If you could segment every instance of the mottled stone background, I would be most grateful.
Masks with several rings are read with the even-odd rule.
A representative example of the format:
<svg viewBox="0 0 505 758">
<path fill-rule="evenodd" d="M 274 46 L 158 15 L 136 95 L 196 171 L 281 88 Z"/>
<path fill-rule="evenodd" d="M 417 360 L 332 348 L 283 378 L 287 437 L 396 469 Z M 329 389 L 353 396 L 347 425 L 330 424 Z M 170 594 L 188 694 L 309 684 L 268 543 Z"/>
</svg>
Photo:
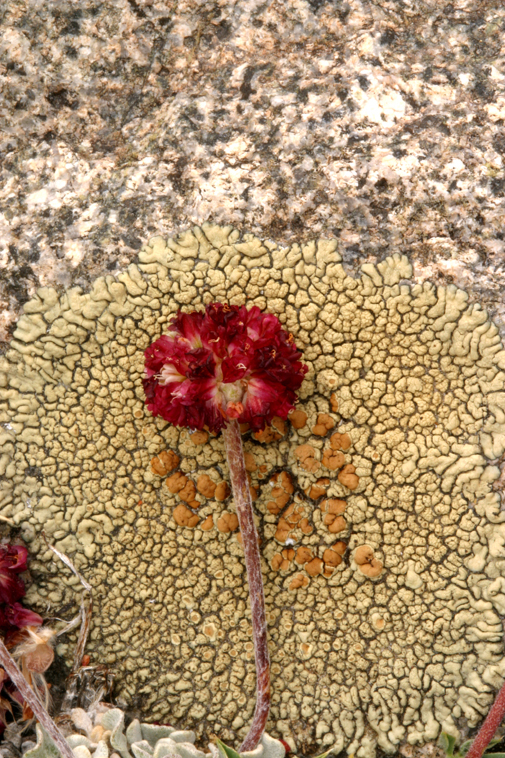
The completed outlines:
<svg viewBox="0 0 505 758">
<path fill-rule="evenodd" d="M 322 235 L 338 237 L 347 267 L 402 251 L 415 263 L 415 278 L 463 285 L 503 323 L 505 278 L 504 229 L 505 10 L 501 0 L 375 0 L 208 1 L 188 0 L 4 0 L 0 13 L 0 339 L 7 342 L 22 305 L 41 284 L 87 285 L 96 275 L 116 271 L 135 259 L 143 240 L 155 234 L 170 234 L 206 220 L 231 224 L 283 244 Z"/>
</svg>

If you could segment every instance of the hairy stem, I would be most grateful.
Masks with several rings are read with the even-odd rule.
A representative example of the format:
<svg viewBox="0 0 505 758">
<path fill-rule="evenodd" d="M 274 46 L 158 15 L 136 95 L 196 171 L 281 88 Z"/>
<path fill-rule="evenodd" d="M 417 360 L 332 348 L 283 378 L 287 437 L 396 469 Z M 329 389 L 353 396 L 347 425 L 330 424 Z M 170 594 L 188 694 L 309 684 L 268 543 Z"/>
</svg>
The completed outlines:
<svg viewBox="0 0 505 758">
<path fill-rule="evenodd" d="M 26 702 L 30 707 L 35 717 L 48 735 L 49 735 L 64 758 L 74 758 L 73 752 L 55 723 L 48 713 L 36 694 L 27 682 L 17 665 L 5 646 L 2 640 L 0 640 L 0 664 L 3 668 Z"/>
<path fill-rule="evenodd" d="M 489 743 L 493 737 L 498 727 L 501 723 L 505 715 L 505 682 L 501 688 L 486 718 L 466 755 L 466 758 L 481 758 Z"/>
<path fill-rule="evenodd" d="M 270 666 L 267 642 L 267 633 L 263 584 L 257 531 L 254 523 L 252 502 L 246 470 L 239 424 L 236 420 L 231 420 L 223 432 L 233 494 L 242 537 L 249 588 L 256 669 L 257 697 L 253 720 L 248 733 L 239 750 L 243 752 L 253 750 L 257 745 L 264 731 L 270 708 Z"/>
</svg>

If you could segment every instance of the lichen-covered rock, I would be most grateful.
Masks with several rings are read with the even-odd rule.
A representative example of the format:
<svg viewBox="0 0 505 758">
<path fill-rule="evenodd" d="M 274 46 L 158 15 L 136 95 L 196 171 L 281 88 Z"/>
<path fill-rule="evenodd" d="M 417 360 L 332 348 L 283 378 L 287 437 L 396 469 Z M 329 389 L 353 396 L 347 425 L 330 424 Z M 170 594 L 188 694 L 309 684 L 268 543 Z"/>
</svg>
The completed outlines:
<svg viewBox="0 0 505 758">
<path fill-rule="evenodd" d="M 452 732 L 462 716 L 473 726 L 481 720 L 505 674 L 501 616 L 505 611 L 505 515 L 500 509 L 497 460 L 505 450 L 505 354 L 496 328 L 478 305 L 469 306 L 463 290 L 408 284 L 411 271 L 407 258 L 395 254 L 353 278 L 342 268 L 335 241 L 321 240 L 287 249 L 226 227 L 205 225 L 168 240 L 153 238 L 126 272 L 97 280 L 90 294 L 75 288 L 60 295 L 45 287 L 27 304 L 9 349 L 0 364 L 0 512 L 19 524 L 32 549 L 37 580 L 27 600 L 52 615 L 75 597 L 76 580 L 55 564 L 40 537 L 41 528 L 72 558 L 94 588 L 96 609 L 89 647 L 92 657 L 115 668 L 118 695 L 154 720 L 191 725 L 199 738 L 214 732 L 235 745 L 244 733 L 254 707 L 254 664 L 242 548 L 233 524 L 224 450 L 220 437 L 198 437 L 153 418 L 143 408 L 143 349 L 160 335 L 179 307 L 192 310 L 214 300 L 258 306 L 275 313 L 303 351 L 309 367 L 293 422 L 276 425 L 269 434 L 244 437 L 261 541 L 273 679 L 270 731 L 306 754 L 330 746 L 369 757 L 377 746 L 392 752 L 403 739 L 416 744 L 435 739 L 440 729 Z M 59 652 L 70 656 L 71 648 L 60 644 Z"/>
</svg>

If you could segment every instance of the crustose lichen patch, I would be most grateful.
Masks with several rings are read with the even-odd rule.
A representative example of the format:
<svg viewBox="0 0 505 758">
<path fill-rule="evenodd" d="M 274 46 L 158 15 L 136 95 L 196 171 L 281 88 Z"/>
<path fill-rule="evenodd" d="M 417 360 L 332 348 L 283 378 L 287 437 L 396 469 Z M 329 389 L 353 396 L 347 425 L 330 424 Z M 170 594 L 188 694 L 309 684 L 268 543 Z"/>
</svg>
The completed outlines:
<svg viewBox="0 0 505 758">
<path fill-rule="evenodd" d="M 35 582 L 28 602 L 50 616 L 75 598 L 75 582 L 56 566 L 40 537 L 42 528 L 57 547 L 69 554 L 94 588 L 96 607 L 88 653 L 116 671 L 116 695 L 154 720 L 176 723 L 235 742 L 243 736 L 254 706 L 254 667 L 245 573 L 221 437 L 175 429 L 143 409 L 143 350 L 160 335 L 178 308 L 197 309 L 212 301 L 256 305 L 275 314 L 293 335 L 310 369 L 291 420 L 244 439 L 262 549 L 273 678 L 270 734 L 323 749 L 326 745 L 371 757 L 376 745 L 391 753 L 405 739 L 419 744 L 436 738 L 441 728 L 452 732 L 462 716 L 473 726 L 482 719 L 505 672 L 501 617 L 505 612 L 505 519 L 494 484 L 501 473 L 496 463 L 505 450 L 505 354 L 496 328 L 478 305 L 469 306 L 463 290 L 409 284 L 409 260 L 396 254 L 352 277 L 343 270 L 334 240 L 321 240 L 287 249 L 231 229 L 205 225 L 171 240 L 152 239 L 125 273 L 98 279 L 88 294 L 75 287 L 63 293 L 44 287 L 26 305 L 8 352 L 0 361 L 0 512 L 19 525 L 34 554 Z"/>
</svg>

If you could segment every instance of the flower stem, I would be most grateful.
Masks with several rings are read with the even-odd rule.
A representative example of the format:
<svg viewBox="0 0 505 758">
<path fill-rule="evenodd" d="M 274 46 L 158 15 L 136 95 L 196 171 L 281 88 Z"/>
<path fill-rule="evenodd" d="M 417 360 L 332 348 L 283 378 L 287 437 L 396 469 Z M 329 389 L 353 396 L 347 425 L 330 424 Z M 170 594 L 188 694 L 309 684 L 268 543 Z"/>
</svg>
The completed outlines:
<svg viewBox="0 0 505 758">
<path fill-rule="evenodd" d="M 505 715 L 505 682 L 501 688 L 486 718 L 466 755 L 466 758 L 481 758 L 488 745 Z"/>
<path fill-rule="evenodd" d="M 51 737 L 56 746 L 64 758 L 74 758 L 73 752 L 63 735 L 38 698 L 36 694 L 29 685 L 1 639 L 0 642 L 0 664 L 3 668 L 26 702 L 30 707 L 34 715 L 47 734 Z"/>
<path fill-rule="evenodd" d="M 249 588 L 256 669 L 257 699 L 251 727 L 239 750 L 241 752 L 253 750 L 257 745 L 264 731 L 270 708 L 270 666 L 267 642 L 267 631 L 263 585 L 257 532 L 254 522 L 252 502 L 246 470 L 239 424 L 236 420 L 231 420 L 225 428 L 223 432 L 233 494 L 242 537 Z"/>
</svg>

